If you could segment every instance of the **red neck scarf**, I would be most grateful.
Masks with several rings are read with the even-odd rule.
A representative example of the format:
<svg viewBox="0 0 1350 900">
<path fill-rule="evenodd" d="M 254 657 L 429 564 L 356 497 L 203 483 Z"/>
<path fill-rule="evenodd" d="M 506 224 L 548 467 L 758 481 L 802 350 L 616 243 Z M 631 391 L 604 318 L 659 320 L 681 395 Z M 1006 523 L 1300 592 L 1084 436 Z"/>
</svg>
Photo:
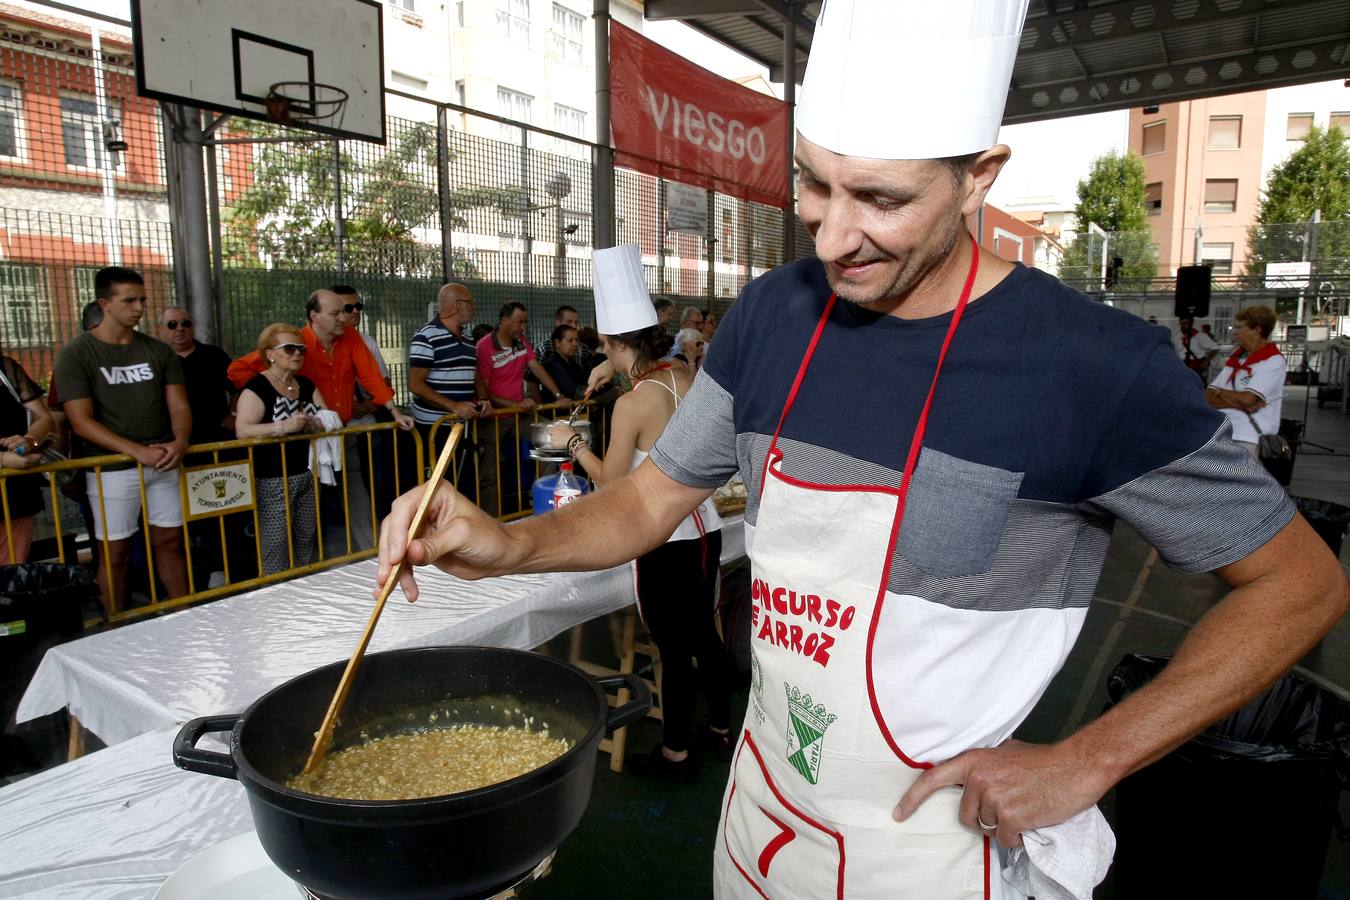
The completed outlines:
<svg viewBox="0 0 1350 900">
<path fill-rule="evenodd" d="M 1242 359 L 1243 349 L 1240 345 L 1225 362 L 1225 366 L 1232 370 L 1228 380 L 1229 386 L 1235 386 L 1235 380 L 1238 374 L 1244 370 L 1250 374 L 1254 364 L 1281 354 L 1275 342 L 1268 342 L 1259 349 L 1247 356 L 1245 360 Z"/>
</svg>

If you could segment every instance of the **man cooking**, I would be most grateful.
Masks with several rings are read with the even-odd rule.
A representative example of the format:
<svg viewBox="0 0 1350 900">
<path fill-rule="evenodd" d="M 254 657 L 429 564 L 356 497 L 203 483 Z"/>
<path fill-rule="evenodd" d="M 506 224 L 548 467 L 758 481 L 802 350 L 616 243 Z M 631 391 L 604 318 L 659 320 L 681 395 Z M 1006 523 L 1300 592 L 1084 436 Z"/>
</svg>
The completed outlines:
<svg viewBox="0 0 1350 900">
<path fill-rule="evenodd" d="M 738 470 L 747 484 L 746 545 L 752 560 L 753 688 L 716 839 L 715 880 L 719 897 L 1019 897 L 1000 877 L 1000 848 L 1019 847 L 1023 833 L 1097 815 L 1094 804 L 1111 786 L 1249 700 L 1314 645 L 1346 608 L 1347 584 L 1339 566 L 1275 482 L 1232 439 L 1223 418 L 1205 405 L 1162 332 L 1125 313 L 1087 301 L 1052 278 L 977 249 L 966 228 L 1011 152 L 995 142 L 1027 1 L 830 0 L 818 19 L 798 112 L 799 213 L 815 240 L 817 259 L 789 263 L 748 285 L 722 322 L 703 369 L 647 461 L 628 477 L 553 514 L 505 528 L 442 487 L 420 540 L 405 541 L 418 496 L 400 498 L 381 535 L 380 579 L 403 557 L 466 577 L 604 568 L 629 560 L 662 542 L 682 518 Z M 1162 676 L 1079 731 L 1052 745 L 1029 745 L 1009 739 L 1061 666 L 1084 621 L 1117 516 L 1126 520 L 1178 571 L 1219 573 L 1234 589 L 1197 625 Z"/>
</svg>

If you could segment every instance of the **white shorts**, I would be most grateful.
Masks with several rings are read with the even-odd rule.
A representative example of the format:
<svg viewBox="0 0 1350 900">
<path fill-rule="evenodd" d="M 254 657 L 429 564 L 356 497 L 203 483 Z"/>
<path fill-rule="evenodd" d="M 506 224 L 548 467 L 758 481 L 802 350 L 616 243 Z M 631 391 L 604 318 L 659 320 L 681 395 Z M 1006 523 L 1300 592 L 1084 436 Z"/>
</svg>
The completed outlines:
<svg viewBox="0 0 1350 900">
<path fill-rule="evenodd" d="M 100 473 L 88 472 L 85 477 L 94 519 L 95 538 L 113 540 L 126 539 L 136 532 L 141 513 L 140 482 L 137 468 Z M 179 484 L 180 468 L 162 472 L 151 468 L 143 468 L 149 525 L 161 527 L 181 527 L 183 520 Z M 99 490 L 100 479 L 104 490 L 101 504 Z M 108 527 L 104 527 L 103 516 L 106 511 Z"/>
</svg>

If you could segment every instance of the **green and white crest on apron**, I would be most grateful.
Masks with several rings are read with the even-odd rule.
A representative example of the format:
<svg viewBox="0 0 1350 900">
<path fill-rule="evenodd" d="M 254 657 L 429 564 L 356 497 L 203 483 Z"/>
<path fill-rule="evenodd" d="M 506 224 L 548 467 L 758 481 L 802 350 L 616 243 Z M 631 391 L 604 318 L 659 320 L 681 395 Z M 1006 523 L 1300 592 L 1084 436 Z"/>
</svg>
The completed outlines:
<svg viewBox="0 0 1350 900">
<path fill-rule="evenodd" d="M 824 733 L 837 718 L 836 714 L 829 713 L 823 704 L 814 703 L 810 694 L 803 694 L 800 689 L 784 682 L 788 702 L 789 724 L 787 731 L 787 757 L 790 764 L 811 784 L 817 784 Z"/>
<path fill-rule="evenodd" d="M 757 657 L 752 652 L 751 659 L 752 678 L 751 682 L 752 692 L 752 703 L 753 711 L 759 724 L 763 726 L 766 715 L 763 706 L 763 690 L 764 682 L 762 669 Z"/>
</svg>

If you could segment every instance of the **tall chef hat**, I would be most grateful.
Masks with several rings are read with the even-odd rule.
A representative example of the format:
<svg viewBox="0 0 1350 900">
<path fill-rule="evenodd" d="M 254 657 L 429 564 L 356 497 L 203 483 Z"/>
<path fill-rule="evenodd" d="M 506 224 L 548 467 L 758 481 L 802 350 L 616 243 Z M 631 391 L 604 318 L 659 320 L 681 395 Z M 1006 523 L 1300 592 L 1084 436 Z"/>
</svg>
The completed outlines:
<svg viewBox="0 0 1350 900">
<path fill-rule="evenodd" d="M 635 331 L 657 324 L 657 315 L 646 286 L 639 248 L 634 243 L 596 250 L 593 254 L 593 276 L 597 331 L 602 334 L 613 335 Z"/>
<path fill-rule="evenodd" d="M 1012 71 L 1029 0 L 826 0 L 817 21 L 796 112 L 797 131 L 810 142 L 842 155 L 882 159 L 936 159 L 983 151 L 996 143 Z"/>
</svg>

